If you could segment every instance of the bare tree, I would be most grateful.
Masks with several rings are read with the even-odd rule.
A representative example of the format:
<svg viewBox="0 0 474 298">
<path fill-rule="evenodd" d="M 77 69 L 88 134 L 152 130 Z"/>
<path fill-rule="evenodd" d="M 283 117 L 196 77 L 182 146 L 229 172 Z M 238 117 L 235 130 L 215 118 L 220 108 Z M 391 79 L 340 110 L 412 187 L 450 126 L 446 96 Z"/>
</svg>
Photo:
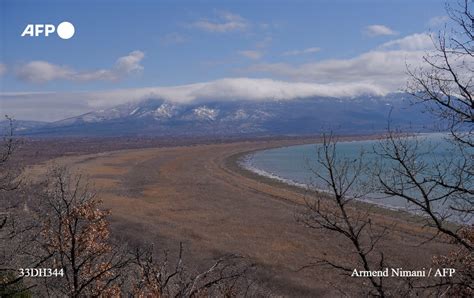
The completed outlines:
<svg viewBox="0 0 474 298">
<path fill-rule="evenodd" d="M 411 78 L 408 85 L 408 91 L 413 95 L 415 102 L 424 104 L 427 110 L 439 118 L 444 126 L 450 130 L 455 140 L 472 148 L 474 144 L 472 137 L 474 118 L 473 80 L 474 58 L 473 36 L 474 32 L 474 16 L 471 10 L 474 3 L 470 0 L 464 0 L 453 7 L 447 4 L 447 12 L 453 24 L 451 30 L 445 29 L 432 38 L 435 49 L 429 52 L 423 57 L 424 65 L 415 69 L 408 68 L 408 72 Z"/>
<path fill-rule="evenodd" d="M 8 124 L 7 129 L 0 144 L 0 192 L 4 192 L 13 190 L 18 187 L 19 183 L 16 179 L 18 176 L 19 169 L 16 169 L 9 164 L 9 162 L 18 144 L 14 136 L 14 123 L 12 118 L 6 116 Z"/>
<path fill-rule="evenodd" d="M 385 139 L 373 148 L 379 159 L 379 163 L 375 168 L 374 175 L 378 191 L 390 197 L 396 197 L 404 199 L 408 204 L 408 208 L 424 217 L 427 225 L 434 228 L 441 234 L 470 250 L 473 248 L 472 244 L 461 236 L 460 232 L 463 227 L 457 227 L 451 223 L 460 220 L 469 222 L 472 218 L 471 213 L 466 211 L 471 210 L 474 198 L 472 191 L 473 177 L 468 169 L 469 165 L 466 159 L 455 155 L 449 154 L 441 159 L 436 160 L 433 156 L 435 150 L 434 145 L 423 141 L 416 137 L 412 137 L 391 131 L 389 131 Z"/>
<path fill-rule="evenodd" d="M 325 259 L 310 265 L 326 265 L 341 271 L 346 275 L 350 276 L 356 267 L 364 271 L 382 270 L 386 266 L 383 253 L 376 250 L 377 244 L 386 232 L 386 228 L 373 225 L 369 210 L 356 209 L 353 201 L 364 196 L 365 192 L 360 192 L 361 179 L 366 171 L 366 167 L 363 157 L 363 152 L 356 160 L 337 156 L 337 139 L 331 135 L 324 135 L 322 142 L 319 146 L 317 154 L 317 165 L 311 169 L 317 179 L 315 183 L 318 188 L 323 189 L 329 193 L 327 198 L 319 194 L 306 198 L 306 212 L 298 219 L 307 226 L 314 229 L 321 229 L 336 233 L 347 240 L 351 248 L 349 252 L 357 257 L 358 262 L 349 266 Z M 367 276 L 373 289 L 369 293 L 382 297 L 387 295 L 383 277 Z"/>
<path fill-rule="evenodd" d="M 389 128 L 387 136 L 375 150 L 381 159 L 380 167 L 376 173 L 380 191 L 387 195 L 404 199 L 410 207 L 423 216 L 428 226 L 435 228 L 438 238 L 445 239 L 455 244 L 456 248 L 448 255 L 434 257 L 434 264 L 454 266 L 458 269 L 456 276 L 424 287 L 436 287 L 451 295 L 472 296 L 474 289 L 472 274 L 474 267 L 473 256 L 474 176 L 473 132 L 474 124 L 474 100 L 473 96 L 474 78 L 474 16 L 472 12 L 473 0 L 462 0 L 453 5 L 449 3 L 445 6 L 451 22 L 433 38 L 434 50 L 427 53 L 423 59 L 424 65 L 415 69 L 408 67 L 409 78 L 408 91 L 412 94 L 415 103 L 424 105 L 425 109 L 436 117 L 441 129 L 449 131 L 451 136 L 447 139 L 449 146 L 443 158 L 433 159 L 434 148 L 421 139 L 402 136 Z"/>
<path fill-rule="evenodd" d="M 21 202 L 17 199 L 20 183 L 19 174 L 21 170 L 18 165 L 12 162 L 12 158 L 18 146 L 18 141 L 14 135 L 14 122 L 12 118 L 5 116 L 7 120 L 6 130 L 0 144 L 0 247 L 0 295 L 13 295 L 27 292 L 28 288 L 22 283 L 22 278 L 17 277 L 15 265 L 16 255 L 23 247 L 22 242 L 26 233 L 31 227 L 26 220 L 22 220 L 18 215 L 18 208 Z"/>
<path fill-rule="evenodd" d="M 125 274 L 125 268 L 130 261 L 124 251 L 110 241 L 107 217 L 108 211 L 100 209 L 100 202 L 89 188 L 87 182 L 79 175 L 73 175 L 63 168 L 54 168 L 42 186 L 37 198 L 41 203 L 40 207 L 35 211 L 37 220 L 40 224 L 40 234 L 36 241 L 39 254 L 36 256 L 43 260 L 42 265 L 46 268 L 51 268 L 58 271 L 60 275 L 48 278 L 44 284 L 45 292 L 54 296 L 58 294 L 68 295 L 72 297 L 106 295 L 117 295 L 120 291 L 120 286 Z"/>
<path fill-rule="evenodd" d="M 451 206 L 452 209 L 472 215 L 474 211 L 474 202 L 473 198 L 474 192 L 472 180 L 474 173 L 474 159 L 472 149 L 474 145 L 473 133 L 474 123 L 474 100 L 473 96 L 474 72 L 474 20 L 472 10 L 473 1 L 465 0 L 454 6 L 447 5 L 447 12 L 453 24 L 450 30 L 446 29 L 440 32 L 437 37 L 433 37 L 434 51 L 429 52 L 423 59 L 425 64 L 417 69 L 408 69 L 411 78 L 409 82 L 408 89 L 417 103 L 424 104 L 427 111 L 435 115 L 444 129 L 449 129 L 452 137 L 451 141 L 457 150 L 457 168 L 451 167 L 457 177 L 464 176 L 464 179 L 455 179 L 451 181 L 442 173 L 437 173 L 428 179 L 439 187 L 458 193 L 458 197 L 464 197 L 462 206 Z"/>
<path fill-rule="evenodd" d="M 251 286 L 247 278 L 247 274 L 254 266 L 243 258 L 239 256 L 231 255 L 221 257 L 205 270 L 197 273 L 193 270 L 186 268 L 183 258 L 183 248 L 181 242 L 175 263 L 170 261 L 169 253 L 165 251 L 163 259 L 156 259 L 151 248 L 145 250 L 141 249 L 137 249 L 135 253 L 133 276 L 138 277 L 133 281 L 132 290 L 132 295 L 142 297 L 189 297 L 212 296 L 221 296 L 225 297 L 246 296 Z"/>
<path fill-rule="evenodd" d="M 461 246 L 459 246 L 448 254 L 441 256 L 435 256 L 433 261 L 435 265 L 446 268 L 456 268 L 456 274 L 451 276 L 442 277 L 440 281 L 433 286 L 446 289 L 444 292 L 457 297 L 471 297 L 474 291 L 474 287 L 473 283 L 474 277 L 474 256 L 472 252 Z M 474 236 L 473 229 L 465 228 L 460 231 L 460 235 L 464 240 L 472 245 L 474 244 Z"/>
<path fill-rule="evenodd" d="M 138 296 L 193 297 L 207 295 L 231 297 L 247 295 L 253 284 L 247 278 L 247 274 L 254 266 L 242 257 L 231 255 L 222 257 L 204 271 L 196 272 L 185 267 L 183 259 L 183 250 L 181 244 L 175 265 L 171 263 L 166 252 L 164 259 L 155 259 L 152 250 L 138 249 L 133 255 L 125 248 L 121 248 L 111 240 L 107 217 L 109 212 L 100 208 L 101 203 L 84 178 L 80 175 L 75 175 L 64 168 L 54 168 L 45 175 L 45 180 L 38 184 L 23 185 L 20 193 L 11 194 L 20 186 L 18 177 L 21 169 L 9 163 L 18 143 L 13 134 L 14 128 L 13 119 L 7 118 L 9 123 L 7 132 L 0 144 L 0 192 L 2 209 L 0 224 L 0 296 L 39 294 L 43 296 L 52 296 L 65 295 L 73 297 L 130 294 Z M 40 268 L 53 269 L 54 275 L 47 278 L 29 278 L 18 273 Z M 126 247 L 126 243 L 122 243 L 121 247 Z"/>
<path fill-rule="evenodd" d="M 420 206 L 440 232 L 453 238 L 456 242 L 472 252 L 473 244 L 456 233 L 448 230 L 442 225 L 443 219 L 439 213 L 434 213 L 430 202 L 441 201 L 447 202 L 451 211 L 463 214 L 464 224 L 472 227 L 472 218 L 474 211 L 474 157 L 472 149 L 474 145 L 473 135 L 474 121 L 474 100 L 473 96 L 474 72 L 474 15 L 472 11 L 473 1 L 466 0 L 458 2 L 454 5 L 447 4 L 446 9 L 451 21 L 451 26 L 446 26 L 433 40 L 435 48 L 424 57 L 424 65 L 416 70 L 408 69 L 411 76 L 408 88 L 417 103 L 424 104 L 427 110 L 437 116 L 441 124 L 448 128 L 451 133 L 451 141 L 455 150 L 449 153 L 453 157 L 447 162 L 439 163 L 432 167 L 431 172 L 413 166 L 413 161 L 408 160 L 414 158 L 416 148 L 406 148 L 407 143 L 396 139 L 389 133 L 386 150 L 399 155 L 388 154 L 388 158 L 394 159 L 397 167 L 402 166 L 404 175 L 418 175 L 409 177 L 412 185 L 424 196 L 424 206 Z M 393 192 L 403 196 L 412 203 L 417 203 L 402 188 Z M 433 187 L 437 191 L 430 191 Z M 389 188 L 385 190 L 392 192 Z"/>
<path fill-rule="evenodd" d="M 474 19 L 472 11 L 473 2 L 469 0 L 459 1 L 454 7 L 447 4 L 447 11 L 453 25 L 450 29 L 446 28 L 433 37 L 434 51 L 427 53 L 423 59 L 425 64 L 417 69 L 408 69 L 411 79 L 408 86 L 408 91 L 413 95 L 415 102 L 424 104 L 426 110 L 437 116 L 441 124 L 450 131 L 454 142 L 460 149 L 460 155 L 465 161 L 459 170 L 464 172 L 472 178 L 474 171 L 472 151 L 467 151 L 461 147 L 474 147 L 473 133 L 474 115 L 473 81 L 474 59 L 473 35 L 474 31 Z M 470 188 L 447 182 L 442 176 L 438 176 L 434 182 L 440 186 L 458 192 L 462 192 L 471 199 L 464 201 L 468 204 L 461 210 L 473 214 L 474 208 L 472 198 L 473 193 L 472 184 Z"/>
<path fill-rule="evenodd" d="M 110 212 L 100 209 L 100 202 L 90 189 L 86 180 L 79 175 L 75 175 L 63 168 L 54 168 L 41 185 L 36 187 L 40 189 L 35 199 L 43 203 L 33 211 L 39 224 L 38 236 L 28 244 L 36 246 L 36 251 L 32 253 L 32 258 L 44 268 L 51 268 L 59 274 L 44 280 L 41 284 L 29 278 L 28 285 L 36 287 L 34 292 L 49 296 L 66 295 L 71 297 L 98 296 L 131 295 L 141 297 L 193 297 L 207 295 L 232 297 L 247 292 L 250 286 L 246 274 L 254 266 L 240 256 L 225 256 L 219 259 L 209 268 L 201 272 L 195 273 L 184 265 L 182 244 L 180 246 L 176 262 L 172 262 L 167 251 L 162 258 L 157 258 L 152 249 L 143 249 L 140 245 L 132 254 L 126 242 L 121 243 L 119 247 L 110 237 L 107 217 Z"/>
</svg>

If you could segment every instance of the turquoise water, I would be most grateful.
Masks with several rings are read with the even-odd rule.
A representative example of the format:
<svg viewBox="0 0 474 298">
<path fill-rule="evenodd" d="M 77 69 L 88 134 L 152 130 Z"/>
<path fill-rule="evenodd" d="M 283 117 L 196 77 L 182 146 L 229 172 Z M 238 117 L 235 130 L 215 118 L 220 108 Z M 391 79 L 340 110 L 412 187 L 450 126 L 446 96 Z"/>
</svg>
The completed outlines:
<svg viewBox="0 0 474 298">
<path fill-rule="evenodd" d="M 259 174 L 276 179 L 291 184 L 307 187 L 312 187 L 324 189 L 321 181 L 318 182 L 312 170 L 318 170 L 317 163 L 317 144 L 309 144 L 272 149 L 256 152 L 246 157 L 244 164 L 245 167 Z M 421 141 L 420 151 L 425 152 L 425 154 L 419 158 L 429 164 L 437 163 L 453 155 L 453 145 L 447 141 L 444 134 L 430 134 L 417 137 Z M 361 149 L 365 152 L 364 161 L 371 164 L 379 160 L 378 156 L 373 153 L 375 149 L 379 148 L 380 141 L 364 141 L 342 142 L 337 144 L 337 153 L 338 158 L 345 158 L 356 161 L 360 156 Z M 413 208 L 405 200 L 397 197 L 386 197 L 376 193 L 372 193 L 364 196 L 364 199 L 390 208 L 405 209 Z M 370 186 L 372 177 L 368 174 L 360 178 L 363 184 Z M 437 208 L 443 209 L 442 205 Z M 471 180 L 471 187 L 474 182 Z"/>
</svg>

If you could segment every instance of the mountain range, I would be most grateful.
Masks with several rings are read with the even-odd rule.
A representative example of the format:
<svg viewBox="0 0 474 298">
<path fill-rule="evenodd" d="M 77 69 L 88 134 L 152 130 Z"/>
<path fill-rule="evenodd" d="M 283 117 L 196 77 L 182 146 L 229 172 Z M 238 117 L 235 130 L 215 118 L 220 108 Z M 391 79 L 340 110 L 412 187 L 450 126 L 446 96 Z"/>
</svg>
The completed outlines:
<svg viewBox="0 0 474 298">
<path fill-rule="evenodd" d="M 363 96 L 348 98 L 340 98 L 318 97 L 287 100 L 247 101 L 243 100 L 227 101 L 216 101 L 182 104 L 173 103 L 160 99 L 148 99 L 138 102 L 119 105 L 111 108 L 98 110 L 55 122 L 15 121 L 16 134 L 32 136 L 125 136 L 139 135 L 154 136 L 225 136 L 248 135 L 306 135 L 317 134 L 323 131 L 332 130 L 339 133 L 354 134 L 376 133 L 386 130 L 389 117 L 394 125 L 419 131 L 432 124 L 432 119 L 422 111 L 422 107 L 410 104 L 409 95 L 405 93 L 392 93 L 385 96 Z M 5 120 L 0 125 L 5 127 Z"/>
</svg>

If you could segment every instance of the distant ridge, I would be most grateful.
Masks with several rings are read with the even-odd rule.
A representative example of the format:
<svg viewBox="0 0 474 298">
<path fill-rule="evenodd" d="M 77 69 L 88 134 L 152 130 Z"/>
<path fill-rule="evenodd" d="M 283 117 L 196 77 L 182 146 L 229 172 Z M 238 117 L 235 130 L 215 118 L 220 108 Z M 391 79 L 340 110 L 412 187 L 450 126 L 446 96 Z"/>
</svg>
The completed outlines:
<svg viewBox="0 0 474 298">
<path fill-rule="evenodd" d="M 50 123 L 35 122 L 27 123 L 23 120 L 18 134 L 34 136 L 124 136 L 137 135 L 163 136 L 256 135 L 306 135 L 319 133 L 323 130 L 333 130 L 337 132 L 350 134 L 383 132 L 387 126 L 390 110 L 392 124 L 421 131 L 433 124 L 430 117 L 421 111 L 421 107 L 409 105 L 408 100 L 409 95 L 404 93 L 393 93 L 386 96 L 364 96 L 349 98 L 334 98 L 320 97 L 288 100 L 246 101 L 214 101 L 186 104 L 178 104 L 158 99 L 149 99 L 136 103 L 129 103 L 106 109 L 94 111 L 74 117 Z"/>
</svg>

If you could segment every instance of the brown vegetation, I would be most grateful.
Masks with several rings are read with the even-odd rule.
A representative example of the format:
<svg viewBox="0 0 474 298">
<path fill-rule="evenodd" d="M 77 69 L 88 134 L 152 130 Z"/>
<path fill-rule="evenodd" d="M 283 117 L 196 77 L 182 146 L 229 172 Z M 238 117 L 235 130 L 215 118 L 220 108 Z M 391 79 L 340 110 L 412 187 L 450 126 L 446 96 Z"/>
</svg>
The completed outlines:
<svg viewBox="0 0 474 298">
<path fill-rule="evenodd" d="M 0 147 L 0 194 L 2 211 L 0 221 L 0 296 L 37 294 L 43 296 L 109 296 L 168 297 L 285 295 L 289 296 L 350 294 L 379 296 L 434 295 L 473 296 L 473 277 L 473 180 L 472 132 L 474 103 L 472 96 L 473 18 L 468 0 L 455 7 L 448 7 L 448 12 L 456 26 L 449 35 L 442 31 L 435 40 L 436 52 L 425 56 L 426 67 L 410 71 L 412 79 L 409 87 L 416 102 L 423 104 L 450 130 L 454 155 L 433 165 L 424 162 L 418 140 L 408 139 L 399 132 L 389 129 L 386 136 L 374 150 L 382 162 L 369 168 L 361 158 L 354 161 L 338 158 L 335 138 L 323 136 L 314 175 L 325 183 L 329 192 L 305 191 L 256 177 L 228 162 L 233 156 L 254 150 L 316 140 L 272 140 L 120 151 L 86 155 L 71 154 L 30 168 L 20 176 L 21 166 L 11 161 L 17 144 L 11 126 Z M 456 268 L 456 275 L 422 279 L 390 279 L 370 276 L 342 284 L 341 273 L 346 277 L 356 268 L 373 271 L 389 267 L 422 268 L 431 266 Z M 355 200 L 365 196 L 370 191 L 403 198 L 423 216 L 417 216 L 403 212 L 385 210 Z M 23 275 L 24 269 L 58 269 L 61 276 L 38 278 Z M 371 187 L 359 187 L 359 177 L 370 174 L 373 178 Z M 99 149 L 86 140 L 87 152 L 97 152 L 109 147 L 99 142 Z M 443 201 L 450 211 L 443 212 L 433 206 Z M 34 153 L 34 160 L 44 160 L 48 154 Z M 295 212 L 299 221 L 312 229 L 303 229 L 294 221 Z M 86 172 L 95 186 L 82 176 L 80 172 Z M 466 221 L 454 225 L 452 217 Z"/>
<path fill-rule="evenodd" d="M 372 286 L 366 293 L 382 297 L 402 295 L 441 295 L 470 296 L 474 293 L 473 274 L 473 243 L 474 227 L 472 223 L 474 212 L 474 180 L 473 147 L 474 101 L 472 89 L 473 29 L 472 1 L 464 0 L 455 7 L 447 6 L 447 11 L 455 25 L 451 32 L 441 32 L 433 41 L 436 51 L 427 53 L 424 59 L 425 65 L 417 70 L 408 69 L 411 76 L 409 88 L 416 104 L 424 104 L 426 110 L 437 116 L 443 130 L 448 129 L 451 134 L 448 140 L 451 145 L 449 153 L 441 160 L 426 161 L 424 157 L 433 153 L 433 148 L 424 144 L 418 137 L 410 137 L 392 129 L 389 124 L 387 135 L 372 151 L 380 159 L 376 165 L 363 165 L 362 156 L 355 162 L 336 156 L 336 140 L 326 136 L 318 152 L 318 163 L 313 172 L 331 194 L 329 199 L 337 209 L 322 207 L 321 199 L 312 197 L 307 202 L 307 213 L 302 221 L 309 227 L 322 229 L 350 239 L 351 248 L 346 252 L 357 255 L 362 270 L 370 272 L 387 268 L 386 254 L 378 244 L 381 238 L 393 231 L 385 226 L 379 234 L 372 229 L 371 213 L 348 213 L 349 202 L 361 195 L 352 189 L 361 184 L 361 176 L 373 177 L 371 189 L 365 188 L 367 194 L 371 191 L 385 196 L 401 198 L 416 212 L 420 214 L 425 225 L 434 229 L 436 234 L 426 241 L 421 242 L 420 246 L 436 239 L 454 244 L 455 248 L 450 254 L 433 257 L 434 265 L 457 270 L 454 276 L 439 276 L 434 281 L 408 278 L 401 285 L 392 285 L 390 278 L 367 276 Z M 351 272 L 349 267 L 332 262 L 325 258 L 318 264 L 327 264 L 347 274 Z M 368 258 L 376 252 L 380 258 Z"/>
</svg>

